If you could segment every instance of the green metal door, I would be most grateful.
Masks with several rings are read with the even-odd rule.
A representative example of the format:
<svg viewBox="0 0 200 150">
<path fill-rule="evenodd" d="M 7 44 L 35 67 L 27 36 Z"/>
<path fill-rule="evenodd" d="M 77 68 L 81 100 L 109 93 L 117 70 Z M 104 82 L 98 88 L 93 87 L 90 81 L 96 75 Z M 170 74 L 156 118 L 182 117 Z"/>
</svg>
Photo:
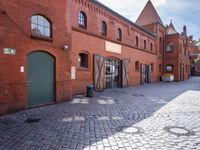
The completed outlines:
<svg viewBox="0 0 200 150">
<path fill-rule="evenodd" d="M 38 105 L 47 104 L 54 101 L 55 97 L 54 88 L 54 70 L 55 61 L 53 57 L 47 53 L 43 52 L 34 52 L 28 55 L 27 74 L 28 95 L 28 106 L 34 106 Z"/>
</svg>

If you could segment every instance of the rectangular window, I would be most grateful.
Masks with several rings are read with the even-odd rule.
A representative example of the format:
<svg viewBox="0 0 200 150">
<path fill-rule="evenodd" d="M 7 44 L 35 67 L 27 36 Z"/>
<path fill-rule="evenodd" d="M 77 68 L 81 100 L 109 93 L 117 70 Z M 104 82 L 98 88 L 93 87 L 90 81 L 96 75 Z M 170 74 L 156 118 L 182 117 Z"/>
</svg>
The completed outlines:
<svg viewBox="0 0 200 150">
<path fill-rule="evenodd" d="M 173 72 L 173 65 L 167 65 L 166 68 L 166 72 Z"/>
</svg>

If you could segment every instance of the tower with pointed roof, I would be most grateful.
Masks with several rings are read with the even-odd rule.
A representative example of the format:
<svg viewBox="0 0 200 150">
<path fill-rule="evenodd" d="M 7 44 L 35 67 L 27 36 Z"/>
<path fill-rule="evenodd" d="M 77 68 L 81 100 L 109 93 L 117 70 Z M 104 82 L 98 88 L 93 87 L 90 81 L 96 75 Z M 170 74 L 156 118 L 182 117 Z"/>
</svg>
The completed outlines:
<svg viewBox="0 0 200 150">
<path fill-rule="evenodd" d="M 166 34 L 168 35 L 173 34 L 177 34 L 178 33 L 175 28 L 172 22 L 172 19 L 170 23 L 166 28 Z"/>
<path fill-rule="evenodd" d="M 148 0 L 147 4 L 146 5 L 141 13 L 138 18 L 136 22 L 137 25 L 142 26 L 150 24 L 157 22 L 158 22 L 163 25 L 163 23 L 155 8 L 152 3 L 151 0 Z"/>
</svg>

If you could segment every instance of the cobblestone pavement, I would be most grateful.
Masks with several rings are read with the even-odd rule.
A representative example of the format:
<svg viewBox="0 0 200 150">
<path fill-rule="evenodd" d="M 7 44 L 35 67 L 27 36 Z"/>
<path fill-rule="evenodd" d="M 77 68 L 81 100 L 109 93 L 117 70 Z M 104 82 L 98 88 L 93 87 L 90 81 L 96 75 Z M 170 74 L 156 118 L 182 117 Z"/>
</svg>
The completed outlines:
<svg viewBox="0 0 200 150">
<path fill-rule="evenodd" d="M 189 80 L 178 83 L 157 83 L 123 89 L 117 89 L 107 90 L 101 93 L 97 93 L 94 98 L 90 99 L 83 96 L 77 96 L 70 102 L 31 109 L 14 114 L 4 116 L 0 118 L 0 149 L 3 150 L 41 150 L 91 150 L 130 150 L 134 149 L 145 150 L 181 150 L 200 149 L 200 78 L 192 78 Z"/>
</svg>

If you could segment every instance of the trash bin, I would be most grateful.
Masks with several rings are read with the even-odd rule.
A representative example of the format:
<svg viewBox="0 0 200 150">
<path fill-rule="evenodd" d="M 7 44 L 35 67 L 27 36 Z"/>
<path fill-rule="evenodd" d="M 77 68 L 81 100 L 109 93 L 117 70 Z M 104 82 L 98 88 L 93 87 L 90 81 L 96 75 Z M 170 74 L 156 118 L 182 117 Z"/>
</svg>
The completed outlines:
<svg viewBox="0 0 200 150">
<path fill-rule="evenodd" d="M 87 85 L 87 97 L 93 97 L 93 92 L 94 86 L 92 85 Z"/>
</svg>

